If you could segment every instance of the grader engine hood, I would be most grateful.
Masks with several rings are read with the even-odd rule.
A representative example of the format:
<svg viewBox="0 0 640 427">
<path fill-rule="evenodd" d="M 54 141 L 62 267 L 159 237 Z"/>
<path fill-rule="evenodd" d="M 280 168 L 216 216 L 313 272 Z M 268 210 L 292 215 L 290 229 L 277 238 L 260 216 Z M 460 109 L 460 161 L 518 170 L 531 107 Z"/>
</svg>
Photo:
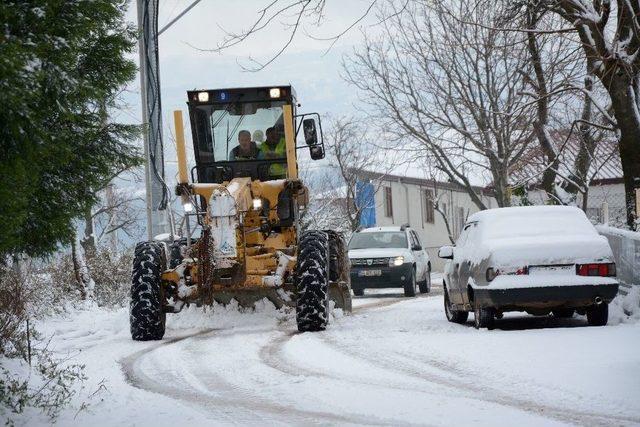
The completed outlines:
<svg viewBox="0 0 640 427">
<path fill-rule="evenodd" d="M 203 224 L 203 237 L 209 243 L 201 245 L 200 259 L 203 276 L 211 286 L 278 287 L 283 284 L 284 277 L 290 274 L 295 261 L 295 247 L 296 243 L 294 198 L 305 198 L 307 189 L 297 180 L 253 181 L 249 178 L 236 178 L 227 183 L 221 184 L 193 184 L 190 189 L 207 200 L 207 209 Z"/>
<path fill-rule="evenodd" d="M 210 246 L 213 250 L 212 257 L 216 268 L 230 268 L 239 262 L 238 255 L 244 245 L 243 236 L 239 231 L 242 219 L 240 213 L 248 211 L 251 205 L 250 178 L 237 178 L 226 186 L 222 185 L 215 187 L 208 201 L 207 220 L 209 231 Z"/>
</svg>

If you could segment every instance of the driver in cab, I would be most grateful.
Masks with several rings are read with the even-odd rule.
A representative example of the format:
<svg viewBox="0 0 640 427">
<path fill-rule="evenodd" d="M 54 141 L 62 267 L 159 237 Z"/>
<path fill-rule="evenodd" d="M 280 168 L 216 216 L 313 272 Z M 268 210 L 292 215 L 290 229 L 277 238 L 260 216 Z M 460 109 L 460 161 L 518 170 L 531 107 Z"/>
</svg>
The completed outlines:
<svg viewBox="0 0 640 427">
<path fill-rule="evenodd" d="M 253 160 L 257 159 L 260 151 L 258 148 L 256 143 L 251 140 L 251 133 L 246 130 L 241 130 L 238 134 L 238 139 L 239 145 L 232 149 L 229 156 L 229 161 L 244 160 Z"/>
</svg>

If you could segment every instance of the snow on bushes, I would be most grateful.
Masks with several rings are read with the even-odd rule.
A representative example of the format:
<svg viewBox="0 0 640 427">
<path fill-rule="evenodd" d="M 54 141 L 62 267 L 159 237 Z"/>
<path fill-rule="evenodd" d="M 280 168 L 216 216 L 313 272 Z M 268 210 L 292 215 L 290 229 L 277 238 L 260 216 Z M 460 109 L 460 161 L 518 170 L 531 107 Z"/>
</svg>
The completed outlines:
<svg viewBox="0 0 640 427">
<path fill-rule="evenodd" d="M 626 295 L 619 294 L 611 303 L 609 309 L 609 325 L 616 325 L 622 323 L 635 323 L 640 321 L 640 285 L 633 285 Z"/>
</svg>

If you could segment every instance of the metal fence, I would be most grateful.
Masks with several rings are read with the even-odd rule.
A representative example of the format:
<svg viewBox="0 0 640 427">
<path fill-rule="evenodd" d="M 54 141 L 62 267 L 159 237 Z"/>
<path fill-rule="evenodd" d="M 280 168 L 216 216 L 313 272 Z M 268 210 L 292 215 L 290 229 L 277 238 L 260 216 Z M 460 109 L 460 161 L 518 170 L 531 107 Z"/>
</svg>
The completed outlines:
<svg viewBox="0 0 640 427">
<path fill-rule="evenodd" d="M 589 193 L 587 208 L 585 213 L 592 222 L 602 224 L 608 224 L 614 227 L 624 228 L 626 225 L 626 219 L 625 196 L 624 192 L 616 191 L 604 191 L 597 187 L 596 190 Z M 581 206 L 582 202 L 578 196 L 577 206 Z"/>
<path fill-rule="evenodd" d="M 640 233 L 612 227 L 604 225 L 597 225 L 596 228 L 601 235 L 605 236 L 608 240 L 613 252 L 616 264 L 617 277 L 621 283 L 620 293 L 626 295 L 631 286 L 640 286 Z"/>
</svg>

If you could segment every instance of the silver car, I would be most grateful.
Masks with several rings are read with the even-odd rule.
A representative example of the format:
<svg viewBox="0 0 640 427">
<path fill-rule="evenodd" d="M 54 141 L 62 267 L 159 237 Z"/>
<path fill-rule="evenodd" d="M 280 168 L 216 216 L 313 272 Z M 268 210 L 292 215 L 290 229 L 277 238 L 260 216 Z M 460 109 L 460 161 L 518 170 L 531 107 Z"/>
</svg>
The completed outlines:
<svg viewBox="0 0 640 427">
<path fill-rule="evenodd" d="M 575 207 L 559 206 L 528 206 L 485 210 L 471 215 L 454 246 L 440 247 L 439 256 L 448 260 L 444 274 L 444 308 L 447 319 L 452 322 L 465 323 L 470 311 L 474 312 L 475 328 L 493 327 L 494 321 L 508 311 L 523 311 L 535 315 L 553 314 L 558 317 L 571 317 L 576 312 L 587 315 L 588 324 L 596 326 L 605 325 L 608 319 L 608 305 L 618 292 L 615 265 L 611 249 L 605 237 L 599 235 L 582 211 Z"/>
</svg>

